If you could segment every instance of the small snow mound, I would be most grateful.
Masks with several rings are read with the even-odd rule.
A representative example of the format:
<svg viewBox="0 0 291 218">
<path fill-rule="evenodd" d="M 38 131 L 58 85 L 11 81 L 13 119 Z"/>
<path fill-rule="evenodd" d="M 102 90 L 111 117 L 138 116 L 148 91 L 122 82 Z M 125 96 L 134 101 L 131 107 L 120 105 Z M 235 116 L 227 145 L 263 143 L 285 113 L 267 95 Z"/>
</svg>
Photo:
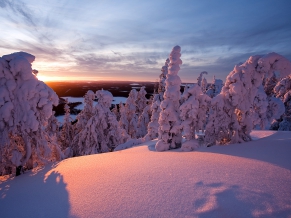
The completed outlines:
<svg viewBox="0 0 291 218">
<path fill-rule="evenodd" d="M 164 151 L 169 150 L 169 144 L 164 142 L 163 140 L 159 140 L 156 145 L 155 147 L 156 151 Z"/>
<path fill-rule="evenodd" d="M 114 150 L 115 151 L 119 151 L 127 149 L 132 147 L 136 145 L 138 145 L 144 142 L 142 138 L 138 138 L 140 139 L 131 139 L 128 141 L 124 143 L 117 146 Z"/>
<path fill-rule="evenodd" d="M 257 140 L 263 138 L 268 137 L 276 133 L 278 131 L 262 130 L 253 130 L 250 134 L 250 135 L 252 139 L 253 140 Z"/>
<path fill-rule="evenodd" d="M 186 152 L 191 151 L 197 150 L 200 146 L 197 140 L 190 140 L 185 142 L 184 142 L 181 147 L 181 150 Z"/>
</svg>

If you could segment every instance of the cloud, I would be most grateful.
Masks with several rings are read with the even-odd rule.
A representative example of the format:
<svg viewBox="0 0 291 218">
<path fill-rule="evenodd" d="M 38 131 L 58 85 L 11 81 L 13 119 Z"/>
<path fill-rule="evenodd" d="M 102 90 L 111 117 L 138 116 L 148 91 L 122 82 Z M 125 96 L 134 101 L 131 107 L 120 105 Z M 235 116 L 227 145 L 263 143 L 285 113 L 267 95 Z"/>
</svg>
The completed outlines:
<svg viewBox="0 0 291 218">
<path fill-rule="evenodd" d="M 16 14 L 22 16 L 27 23 L 33 26 L 36 26 L 32 12 L 24 3 L 18 0 L 17 1 L 11 0 L 0 0 L 0 7 L 4 9 L 9 9 L 11 12 Z"/>
</svg>

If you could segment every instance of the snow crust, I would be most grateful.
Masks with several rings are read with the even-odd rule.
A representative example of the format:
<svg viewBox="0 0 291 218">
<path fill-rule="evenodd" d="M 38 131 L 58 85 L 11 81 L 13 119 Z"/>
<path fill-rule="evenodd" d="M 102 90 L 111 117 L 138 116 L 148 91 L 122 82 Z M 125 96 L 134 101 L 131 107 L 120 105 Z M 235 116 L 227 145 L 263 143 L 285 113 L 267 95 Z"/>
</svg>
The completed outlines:
<svg viewBox="0 0 291 218">
<path fill-rule="evenodd" d="M 235 144 L 223 146 L 213 146 L 209 148 L 201 148 L 197 151 L 191 152 L 182 152 L 178 149 L 165 152 L 154 152 L 155 140 L 133 148 L 117 152 L 99 154 L 67 159 L 57 164 L 0 182 L 0 205 L 1 217 L 126 217 L 291 217 L 291 139 L 290 132 L 277 132 L 268 137 L 242 144 Z M 268 131 L 252 131 L 256 136 L 266 135 Z"/>
</svg>

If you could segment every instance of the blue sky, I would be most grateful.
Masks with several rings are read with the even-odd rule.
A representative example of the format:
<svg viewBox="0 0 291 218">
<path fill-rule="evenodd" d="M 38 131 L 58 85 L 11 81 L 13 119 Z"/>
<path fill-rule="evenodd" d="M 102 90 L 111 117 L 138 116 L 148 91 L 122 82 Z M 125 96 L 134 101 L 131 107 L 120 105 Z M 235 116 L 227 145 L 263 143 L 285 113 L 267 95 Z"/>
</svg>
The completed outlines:
<svg viewBox="0 0 291 218">
<path fill-rule="evenodd" d="M 208 71 L 207 79 L 211 81 L 213 76 L 224 80 L 227 75 L 237 63 L 245 61 L 250 55 L 276 52 L 291 60 L 291 0 L 249 0 L 245 1 L 233 0 L 228 1 L 208 0 L 201 1 L 191 0 L 169 1 L 150 0 L 144 1 L 82 0 L 50 1 L 30 0 L 22 1 L 0 0 L 0 56 L 18 51 L 25 51 L 36 56 L 36 60 L 33 64 L 33 68 L 40 70 L 40 78 L 46 80 L 78 79 L 89 80 L 112 80 L 155 81 L 158 77 L 161 69 L 173 46 L 180 45 L 182 49 L 182 65 L 179 74 L 183 82 L 195 82 L 200 72 Z"/>
</svg>

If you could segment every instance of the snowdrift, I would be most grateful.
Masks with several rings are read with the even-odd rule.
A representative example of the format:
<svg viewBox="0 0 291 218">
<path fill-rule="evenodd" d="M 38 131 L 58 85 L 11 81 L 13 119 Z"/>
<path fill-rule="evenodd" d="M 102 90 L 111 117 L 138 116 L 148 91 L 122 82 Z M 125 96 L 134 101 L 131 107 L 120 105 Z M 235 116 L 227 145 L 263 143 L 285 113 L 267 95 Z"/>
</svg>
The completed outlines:
<svg viewBox="0 0 291 218">
<path fill-rule="evenodd" d="M 242 144 L 236 144 L 224 146 L 215 146 L 208 148 L 201 148 L 197 151 L 191 152 L 182 152 L 175 150 L 164 152 L 156 152 L 154 148 L 156 140 L 133 148 L 116 152 L 93 155 L 67 159 L 55 165 L 49 166 L 39 170 L 35 170 L 15 178 L 11 178 L 1 182 L 0 187 L 0 205 L 1 217 L 143 217 L 291 217 L 291 132 L 276 132 L 256 131 L 252 134 L 257 140 Z"/>
</svg>

